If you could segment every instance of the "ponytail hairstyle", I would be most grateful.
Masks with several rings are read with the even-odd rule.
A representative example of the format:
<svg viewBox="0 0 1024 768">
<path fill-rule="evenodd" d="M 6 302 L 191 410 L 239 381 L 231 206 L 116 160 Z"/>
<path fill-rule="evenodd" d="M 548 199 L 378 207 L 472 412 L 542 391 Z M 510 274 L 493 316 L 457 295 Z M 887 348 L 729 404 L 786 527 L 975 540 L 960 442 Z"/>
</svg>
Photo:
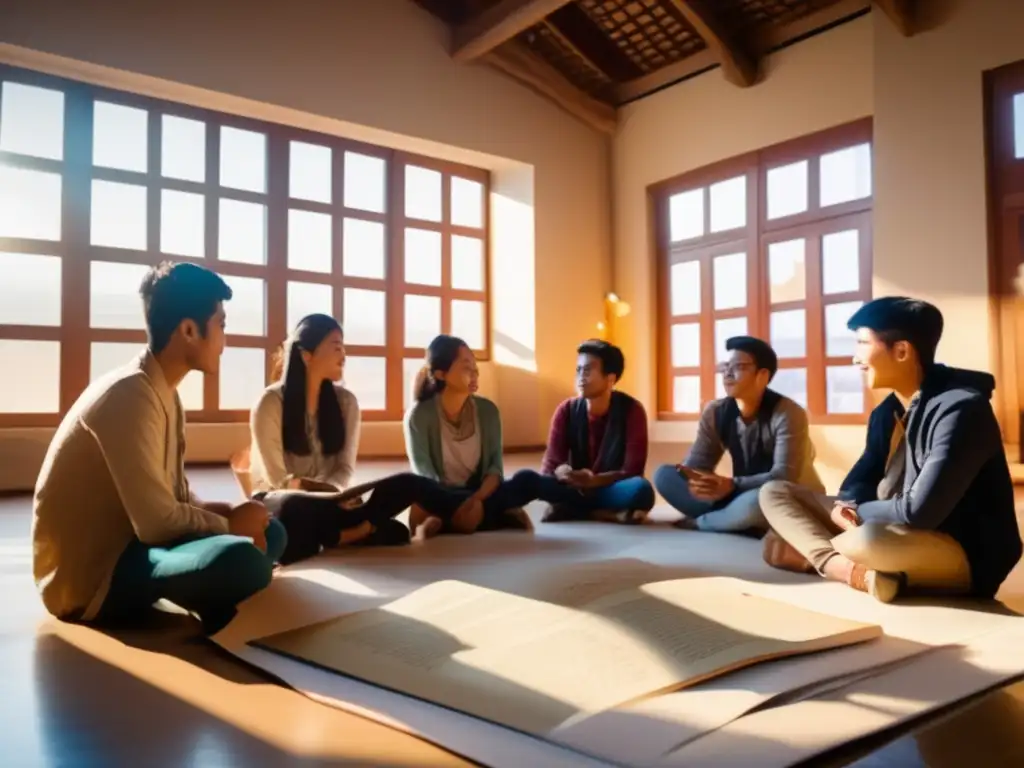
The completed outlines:
<svg viewBox="0 0 1024 768">
<path fill-rule="evenodd" d="M 313 353 L 329 334 L 342 331 L 340 324 L 332 317 L 322 314 L 312 314 L 301 320 L 283 347 L 283 394 L 282 439 L 285 452 L 300 456 L 308 456 L 311 450 L 306 430 L 307 367 L 301 352 Z M 325 380 L 321 383 L 317 411 L 317 430 L 323 453 L 328 456 L 339 453 L 344 445 L 345 435 L 344 419 L 332 381 Z"/>
<path fill-rule="evenodd" d="M 455 362 L 462 348 L 468 348 L 466 342 L 460 338 L 449 335 L 439 335 L 433 339 L 427 349 L 425 364 L 418 374 L 414 383 L 413 392 L 414 397 L 417 401 L 422 402 L 429 400 L 444 390 L 445 381 L 435 378 L 435 372 L 439 371 L 447 373 Z"/>
</svg>

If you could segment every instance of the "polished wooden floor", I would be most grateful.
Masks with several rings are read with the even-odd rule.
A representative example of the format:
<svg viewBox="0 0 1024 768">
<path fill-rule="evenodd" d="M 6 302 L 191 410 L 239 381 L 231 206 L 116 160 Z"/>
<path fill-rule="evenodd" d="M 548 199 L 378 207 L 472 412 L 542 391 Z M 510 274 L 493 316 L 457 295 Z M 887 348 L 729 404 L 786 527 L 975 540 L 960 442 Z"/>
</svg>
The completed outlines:
<svg viewBox="0 0 1024 768">
<path fill-rule="evenodd" d="M 0 498 L 0 591 L 5 609 L 0 614 L 0 762 L 4 766 L 293 766 L 350 764 L 368 766 L 463 766 L 469 763 L 404 733 L 316 703 L 240 663 L 200 637 L 191 621 L 175 616 L 157 617 L 150 629 L 106 634 L 49 620 L 44 614 L 31 580 L 29 497 Z M 992 692 L 906 730 L 847 747 L 814 763 L 872 768 L 942 768 L 973 765 L 981 754 L 984 766 L 1024 766 L 1024 686 L 1023 682 Z M 200 469 L 190 473 L 198 493 L 207 498 L 233 498 L 237 493 L 226 470 Z M 1024 614 L 1024 567 L 1017 567 L 999 598 Z M 367 476 L 399 470 L 397 462 L 363 462 L 359 474 Z M 509 456 L 509 468 L 536 465 L 537 456 Z M 668 447 L 657 446 L 654 459 L 670 460 Z M 1024 511 L 1024 495 L 1017 508 Z"/>
</svg>

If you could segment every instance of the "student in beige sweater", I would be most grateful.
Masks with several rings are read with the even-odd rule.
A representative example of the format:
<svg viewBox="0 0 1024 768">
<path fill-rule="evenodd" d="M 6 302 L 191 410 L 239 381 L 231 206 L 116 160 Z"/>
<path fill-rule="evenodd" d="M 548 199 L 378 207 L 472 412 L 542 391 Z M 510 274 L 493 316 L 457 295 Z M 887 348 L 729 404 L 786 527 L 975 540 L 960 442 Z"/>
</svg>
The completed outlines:
<svg viewBox="0 0 1024 768">
<path fill-rule="evenodd" d="M 186 263 L 156 267 L 144 278 L 141 291 L 149 346 L 135 361 L 92 383 L 69 410 L 51 442 L 36 486 L 32 532 L 34 577 L 48 612 L 61 619 L 88 622 L 129 622 L 142 616 L 153 603 L 164 598 L 197 615 L 210 635 L 230 622 L 239 603 L 270 584 L 272 568 L 287 542 L 284 530 L 260 503 L 203 503 L 190 491 L 184 470 L 184 413 L 175 388 L 191 370 L 217 376 L 225 341 L 225 303 L 232 292 L 219 276 L 200 266 Z"/>
</svg>

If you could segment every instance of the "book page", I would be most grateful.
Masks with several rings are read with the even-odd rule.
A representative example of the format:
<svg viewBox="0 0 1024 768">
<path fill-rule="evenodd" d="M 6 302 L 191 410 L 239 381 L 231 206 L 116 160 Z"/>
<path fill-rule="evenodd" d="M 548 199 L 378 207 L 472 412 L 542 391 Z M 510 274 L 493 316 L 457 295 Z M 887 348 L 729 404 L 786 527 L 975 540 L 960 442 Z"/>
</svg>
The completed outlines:
<svg viewBox="0 0 1024 768">
<path fill-rule="evenodd" d="M 697 578 L 658 583 L 605 596 L 577 610 L 457 582 L 438 582 L 386 606 L 258 641 L 260 646 L 528 732 L 544 734 L 581 712 L 594 712 L 693 683 L 764 659 L 863 641 L 880 635 L 880 628 L 821 615 L 740 592 L 737 583 L 729 579 Z"/>
</svg>

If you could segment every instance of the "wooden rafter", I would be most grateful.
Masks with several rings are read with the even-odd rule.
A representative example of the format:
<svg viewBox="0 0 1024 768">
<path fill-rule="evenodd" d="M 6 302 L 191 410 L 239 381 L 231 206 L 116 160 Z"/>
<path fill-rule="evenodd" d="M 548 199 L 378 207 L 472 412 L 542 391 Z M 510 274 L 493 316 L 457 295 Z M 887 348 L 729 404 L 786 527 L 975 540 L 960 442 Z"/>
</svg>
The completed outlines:
<svg viewBox="0 0 1024 768">
<path fill-rule="evenodd" d="M 875 4 L 886 14 L 903 36 L 908 37 L 912 36 L 916 30 L 915 26 L 917 6 L 916 0 L 875 0 Z"/>
<path fill-rule="evenodd" d="M 728 81 L 741 87 L 750 87 L 758 80 L 758 58 L 749 43 L 734 32 L 722 21 L 720 14 L 708 0 L 670 0 L 674 6 L 705 42 L 707 46 L 715 55 Z"/>
<path fill-rule="evenodd" d="M 567 4 L 568 0 L 503 0 L 497 5 L 459 25 L 453 30 L 452 41 L 452 55 L 455 60 L 465 62 L 481 57 L 527 29 L 542 21 L 545 17 Z"/>
<path fill-rule="evenodd" d="M 487 53 L 481 60 L 517 80 L 535 92 L 549 99 L 566 111 L 599 131 L 610 134 L 615 132 L 617 122 L 615 109 L 585 94 L 548 63 L 518 42 L 510 40 L 501 46 Z"/>
</svg>

